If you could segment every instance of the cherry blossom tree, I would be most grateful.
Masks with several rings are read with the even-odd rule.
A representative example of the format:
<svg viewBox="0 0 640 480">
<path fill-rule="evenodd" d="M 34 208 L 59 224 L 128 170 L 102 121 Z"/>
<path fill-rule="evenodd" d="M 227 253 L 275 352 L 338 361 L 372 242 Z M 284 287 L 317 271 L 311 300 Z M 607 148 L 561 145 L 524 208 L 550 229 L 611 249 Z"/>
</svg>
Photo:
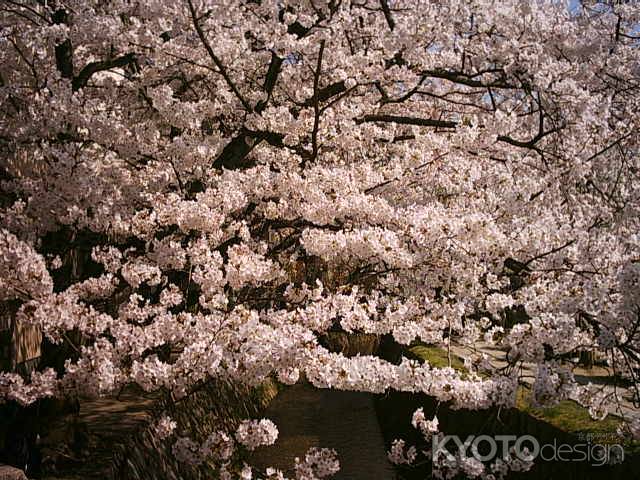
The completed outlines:
<svg viewBox="0 0 640 480">
<path fill-rule="evenodd" d="M 616 394 L 574 381 L 572 359 L 581 351 L 591 351 L 638 389 L 640 369 L 639 94 L 638 7 L 634 2 L 584 3 L 578 9 L 556 1 L 244 0 L 73 0 L 55 1 L 5 0 L 0 3 L 0 142 L 2 150 L 0 229 L 0 300 L 16 304 L 16 320 L 39 326 L 49 346 L 65 353 L 65 361 L 43 366 L 28 378 L 0 372 L 0 398 L 26 405 L 46 396 L 108 395 L 131 383 L 178 400 L 214 377 L 257 385 L 272 375 L 291 385 L 302 375 L 317 387 L 378 392 L 390 389 L 426 393 L 459 409 L 514 405 L 522 362 L 538 365 L 532 396 L 541 405 L 575 398 L 599 418 L 615 407 Z M 449 348 L 453 342 L 469 346 L 481 340 L 507 350 L 509 366 L 497 370 L 472 357 L 470 374 L 404 359 L 398 364 L 368 354 L 350 358 L 322 347 L 321 336 L 334 329 L 388 335 L 404 346 L 416 340 Z M 273 442 L 275 425 L 255 422 L 232 434 L 218 432 L 202 447 L 184 438 L 175 444 L 176 455 L 196 461 L 206 454 L 225 461 L 234 442 L 253 445 Z M 332 452 L 314 451 L 296 467 L 299 478 L 318 478 L 337 471 Z M 166 418 L 158 428 L 169 437 L 175 426 Z"/>
</svg>

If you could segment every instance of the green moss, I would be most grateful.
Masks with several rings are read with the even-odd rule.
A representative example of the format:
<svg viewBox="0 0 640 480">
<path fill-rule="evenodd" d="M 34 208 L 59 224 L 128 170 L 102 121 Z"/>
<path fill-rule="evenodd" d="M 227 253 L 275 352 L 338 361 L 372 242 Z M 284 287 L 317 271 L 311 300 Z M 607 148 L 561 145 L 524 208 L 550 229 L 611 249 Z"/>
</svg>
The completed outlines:
<svg viewBox="0 0 640 480">
<path fill-rule="evenodd" d="M 575 402 L 570 400 L 561 401 L 556 405 L 548 407 L 533 407 L 531 404 L 531 391 L 527 388 L 520 388 L 518 392 L 516 405 L 518 409 L 550 424 L 564 431 L 574 433 L 591 434 L 604 440 L 608 439 L 615 440 L 615 433 L 617 429 L 621 424 L 621 418 L 610 415 L 603 420 L 598 421 L 591 418 L 587 409 Z"/>
</svg>

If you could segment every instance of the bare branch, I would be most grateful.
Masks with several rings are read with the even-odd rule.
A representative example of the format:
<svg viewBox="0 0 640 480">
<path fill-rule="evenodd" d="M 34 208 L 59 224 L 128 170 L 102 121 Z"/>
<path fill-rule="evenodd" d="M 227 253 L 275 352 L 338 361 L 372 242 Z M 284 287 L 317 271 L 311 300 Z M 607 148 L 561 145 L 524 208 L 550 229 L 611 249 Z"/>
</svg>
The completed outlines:
<svg viewBox="0 0 640 480">
<path fill-rule="evenodd" d="M 252 109 L 248 102 L 244 98 L 230 77 L 226 69 L 220 60 L 215 54 L 204 33 L 200 25 L 198 16 L 193 5 L 192 0 L 187 0 L 194 27 L 201 41 L 207 52 L 227 84 L 232 91 L 240 101 L 245 109 L 250 113 Z"/>
<path fill-rule="evenodd" d="M 431 119 L 409 117 L 392 115 L 378 114 L 368 114 L 354 120 L 358 124 L 369 122 L 384 122 L 411 125 L 445 128 L 454 128 L 457 126 L 457 122 Z"/>
</svg>

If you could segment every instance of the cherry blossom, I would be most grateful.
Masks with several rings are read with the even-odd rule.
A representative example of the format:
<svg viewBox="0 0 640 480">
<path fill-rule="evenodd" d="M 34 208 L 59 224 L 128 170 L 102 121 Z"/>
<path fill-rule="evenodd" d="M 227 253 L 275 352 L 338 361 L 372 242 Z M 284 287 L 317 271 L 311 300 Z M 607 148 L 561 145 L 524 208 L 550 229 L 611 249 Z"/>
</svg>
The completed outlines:
<svg viewBox="0 0 640 480">
<path fill-rule="evenodd" d="M 640 391 L 640 207 L 638 2 L 581 2 L 573 8 L 557 1 L 281 1 L 97 1 L 32 2 L 16 0 L 0 11 L 0 299 L 16 311 L 11 321 L 35 326 L 66 361 L 40 367 L 29 376 L 0 372 L 0 400 L 28 405 L 46 396 L 112 395 L 132 383 L 175 402 L 194 393 L 204 381 L 222 380 L 255 386 L 274 376 L 287 385 L 305 378 L 316 387 L 382 393 L 390 389 L 428 394 L 454 408 L 513 406 L 524 362 L 535 368 L 534 401 L 543 404 L 575 398 L 599 418 L 616 409 L 616 397 L 577 383 L 572 373 L 581 352 L 591 352 L 610 371 Z M 469 374 L 405 359 L 396 364 L 373 355 L 346 356 L 323 347 L 326 333 L 336 331 L 390 335 L 399 345 L 421 342 L 446 348 L 483 342 L 506 351 L 507 369 L 492 368 L 487 359 L 468 360 Z M 179 459 L 196 463 L 236 439 L 248 448 L 275 439 L 275 425 L 243 423 L 246 433 L 222 432 L 203 447 L 176 426 L 173 450 Z M 300 478 L 318 478 L 337 468 L 329 454 L 315 452 L 299 462 Z M 461 457 L 450 469 L 478 476 L 479 466 Z M 218 460 L 220 476 L 236 474 L 223 447 Z M 429 432 L 438 425 L 419 417 L 413 423 Z M 396 445 L 397 458 L 407 458 L 404 446 Z"/>
</svg>

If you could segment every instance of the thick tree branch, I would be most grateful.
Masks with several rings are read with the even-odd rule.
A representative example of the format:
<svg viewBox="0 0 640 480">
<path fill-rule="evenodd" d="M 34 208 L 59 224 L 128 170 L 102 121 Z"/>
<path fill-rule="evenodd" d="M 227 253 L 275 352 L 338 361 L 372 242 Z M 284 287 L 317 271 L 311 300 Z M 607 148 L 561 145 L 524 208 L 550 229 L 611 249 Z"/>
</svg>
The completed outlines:
<svg viewBox="0 0 640 480">
<path fill-rule="evenodd" d="M 472 87 L 483 88 L 497 88 L 512 89 L 517 87 L 503 80 L 495 80 L 487 82 L 480 81 L 473 78 L 481 74 L 471 76 L 456 72 L 438 69 L 434 70 L 430 70 L 422 72 L 422 75 L 428 77 L 444 79 L 456 83 Z M 497 72 L 481 72 L 484 73 L 499 73 Z"/>
<path fill-rule="evenodd" d="M 277 81 L 283 61 L 284 60 L 272 51 L 272 56 L 267 73 L 264 80 L 263 89 L 267 94 L 267 98 L 256 105 L 255 110 L 257 113 L 261 113 L 266 107 L 271 96 Z"/>
<path fill-rule="evenodd" d="M 121 68 L 131 64 L 135 63 L 136 59 L 135 55 L 132 52 L 127 54 L 110 60 L 94 62 L 89 63 L 82 69 L 78 75 L 73 78 L 72 83 L 73 91 L 76 91 L 86 86 L 92 75 L 98 72 L 109 70 L 113 68 Z"/>
<path fill-rule="evenodd" d="M 390 30 L 393 31 L 395 26 L 395 23 L 392 17 L 390 8 L 387 0 L 380 0 L 380 4 L 386 20 Z"/>
<path fill-rule="evenodd" d="M 315 91 L 312 97 L 307 99 L 303 104 L 306 107 L 312 107 L 316 98 L 319 102 L 323 102 L 334 96 L 344 92 L 347 90 L 344 81 L 340 81 L 329 85 L 325 87 L 318 90 L 316 97 Z"/>
<path fill-rule="evenodd" d="M 369 122 L 382 122 L 421 126 L 445 128 L 455 128 L 458 122 L 430 119 L 409 117 L 393 115 L 377 114 L 368 114 L 354 120 L 358 124 Z"/>
<path fill-rule="evenodd" d="M 72 45 L 70 39 L 66 39 L 66 40 L 55 46 L 55 50 L 56 66 L 58 70 L 63 78 L 73 78 L 73 58 Z M 66 24 L 68 20 L 67 12 L 63 9 L 57 9 L 52 16 L 52 20 L 54 24 Z"/>
<path fill-rule="evenodd" d="M 260 131 L 255 131 L 244 129 L 228 143 L 218 157 L 213 161 L 213 167 L 219 169 L 225 168 L 231 170 L 245 168 L 252 163 L 245 159 L 253 149 L 260 143 L 264 141 L 273 146 L 284 147 L 283 139 L 284 135 L 276 132 Z"/>
<path fill-rule="evenodd" d="M 248 155 L 255 146 L 256 146 L 257 142 L 251 142 L 251 138 L 243 131 L 229 142 L 224 148 L 218 157 L 213 161 L 213 167 L 219 169 L 225 168 L 228 169 L 238 169 L 249 165 L 245 160 Z M 252 144 L 247 143 L 248 139 Z"/>
</svg>

